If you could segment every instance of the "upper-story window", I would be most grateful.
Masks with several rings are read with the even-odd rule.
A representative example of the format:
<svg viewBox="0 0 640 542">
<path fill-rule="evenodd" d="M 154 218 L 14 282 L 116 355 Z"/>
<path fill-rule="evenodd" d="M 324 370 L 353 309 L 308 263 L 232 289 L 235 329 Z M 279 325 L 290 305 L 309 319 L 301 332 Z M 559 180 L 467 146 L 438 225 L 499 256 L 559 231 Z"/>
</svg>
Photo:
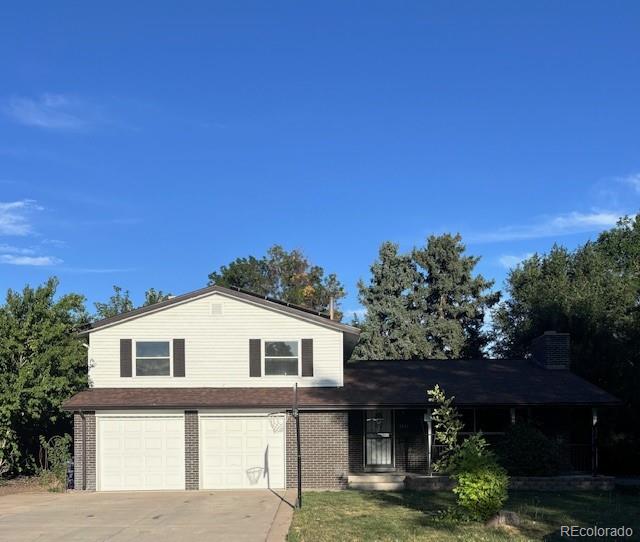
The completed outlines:
<svg viewBox="0 0 640 542">
<path fill-rule="evenodd" d="M 298 341 L 264 341 L 264 375 L 276 375 L 297 376 L 299 373 L 299 345 Z"/>
<path fill-rule="evenodd" d="M 170 376 L 171 366 L 170 345 L 170 341 L 136 341 L 136 347 L 135 372 L 136 376 Z"/>
</svg>

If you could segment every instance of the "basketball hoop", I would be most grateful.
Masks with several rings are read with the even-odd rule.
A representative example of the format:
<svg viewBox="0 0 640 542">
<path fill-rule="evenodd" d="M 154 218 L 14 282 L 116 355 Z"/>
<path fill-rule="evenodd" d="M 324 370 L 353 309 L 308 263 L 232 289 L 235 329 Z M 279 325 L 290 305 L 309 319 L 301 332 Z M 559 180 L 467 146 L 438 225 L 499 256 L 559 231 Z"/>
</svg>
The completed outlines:
<svg viewBox="0 0 640 542">
<path fill-rule="evenodd" d="M 274 433 L 280 433 L 283 431 L 284 423 L 284 416 L 279 413 L 271 413 L 267 415 L 272 429 Z"/>
<path fill-rule="evenodd" d="M 261 467 L 253 467 L 246 470 L 247 478 L 249 479 L 250 485 L 255 485 L 257 484 L 264 469 Z"/>
</svg>

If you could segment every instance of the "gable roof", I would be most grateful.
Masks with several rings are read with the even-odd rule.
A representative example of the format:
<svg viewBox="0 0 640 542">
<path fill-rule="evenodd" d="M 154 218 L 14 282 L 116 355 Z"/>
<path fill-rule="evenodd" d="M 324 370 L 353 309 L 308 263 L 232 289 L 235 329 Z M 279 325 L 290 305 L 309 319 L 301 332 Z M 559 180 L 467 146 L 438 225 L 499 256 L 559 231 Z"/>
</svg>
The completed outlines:
<svg viewBox="0 0 640 542">
<path fill-rule="evenodd" d="M 301 306 L 282 301 L 234 287 L 225 287 L 213 285 L 170 298 L 152 305 L 145 306 L 111 317 L 100 320 L 87 325 L 78 332 L 79 335 L 87 335 L 93 331 L 146 315 L 164 310 L 173 306 L 217 293 L 232 298 L 240 300 L 309 321 L 351 335 L 354 345 L 360 333 L 358 328 L 332 320 L 326 314 Z"/>
<path fill-rule="evenodd" d="M 426 391 L 439 383 L 448 396 L 455 395 L 455 404 L 462 407 L 501 406 L 612 406 L 621 404 L 617 398 L 567 370 L 547 370 L 528 360 L 421 360 L 417 361 L 365 361 L 348 363 L 344 371 L 344 387 L 303 387 L 298 390 L 300 408 L 325 410 L 384 407 L 409 408 L 426 408 L 428 404 Z M 254 408 L 283 409 L 290 408 L 292 403 L 292 389 L 287 387 L 274 388 L 94 388 L 80 392 L 66 402 L 64 408 L 68 410 L 94 410 L 114 408 Z"/>
</svg>

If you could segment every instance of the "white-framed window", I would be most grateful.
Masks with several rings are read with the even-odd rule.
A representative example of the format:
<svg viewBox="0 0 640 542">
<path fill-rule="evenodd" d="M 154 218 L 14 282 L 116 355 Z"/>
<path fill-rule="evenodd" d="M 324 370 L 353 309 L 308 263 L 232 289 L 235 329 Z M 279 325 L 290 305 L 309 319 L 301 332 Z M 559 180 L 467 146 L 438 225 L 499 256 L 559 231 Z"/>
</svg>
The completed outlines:
<svg viewBox="0 0 640 542">
<path fill-rule="evenodd" d="M 135 376 L 171 376 L 171 341 L 167 340 L 143 340 L 139 341 L 135 341 Z"/>
<path fill-rule="evenodd" d="M 263 340 L 263 374 L 266 376 L 297 376 L 301 373 L 299 369 L 300 363 L 300 340 Z"/>
</svg>

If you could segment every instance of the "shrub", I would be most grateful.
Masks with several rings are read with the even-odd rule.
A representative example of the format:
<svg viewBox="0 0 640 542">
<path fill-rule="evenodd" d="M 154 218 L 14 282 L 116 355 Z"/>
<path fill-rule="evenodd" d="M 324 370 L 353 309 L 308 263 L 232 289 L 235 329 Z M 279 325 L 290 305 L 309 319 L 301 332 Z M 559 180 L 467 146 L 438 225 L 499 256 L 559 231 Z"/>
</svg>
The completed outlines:
<svg viewBox="0 0 640 542">
<path fill-rule="evenodd" d="M 497 463 L 495 455 L 490 449 L 484 437 L 480 434 L 470 436 L 464 441 L 450 458 L 451 473 L 457 484 L 453 491 L 457 497 L 458 505 L 466 511 L 473 520 L 485 520 L 494 515 L 499 511 L 507 498 L 508 477 L 506 471 Z"/>
<path fill-rule="evenodd" d="M 536 428 L 528 423 L 515 423 L 506 433 L 497 450 L 500 463 L 504 466 L 510 475 L 521 476 L 548 476 L 557 474 L 568 465 L 563 455 L 561 446 L 555 441 L 549 438 Z"/>
<path fill-rule="evenodd" d="M 41 466 L 40 477 L 44 485 L 50 486 L 51 490 L 56 491 L 65 490 L 67 486 L 67 464 L 71 457 L 70 450 L 70 445 L 72 440 L 70 435 L 66 434 L 62 436 L 56 436 L 48 440 L 40 435 L 41 453 Z"/>
<path fill-rule="evenodd" d="M 469 513 L 472 518 L 478 520 L 486 520 L 498 513 L 507 499 L 508 477 L 504 469 L 494 462 L 470 471 L 459 472 L 453 476 L 457 483 L 453 491 L 457 495 L 458 504 Z"/>
<path fill-rule="evenodd" d="M 489 445 L 481 434 L 474 434 L 466 439 L 462 443 L 451 457 L 450 462 L 450 472 L 453 474 L 474 471 L 488 466 L 492 466 L 496 464 L 496 459 L 494 454 L 489 449 Z"/>
</svg>

